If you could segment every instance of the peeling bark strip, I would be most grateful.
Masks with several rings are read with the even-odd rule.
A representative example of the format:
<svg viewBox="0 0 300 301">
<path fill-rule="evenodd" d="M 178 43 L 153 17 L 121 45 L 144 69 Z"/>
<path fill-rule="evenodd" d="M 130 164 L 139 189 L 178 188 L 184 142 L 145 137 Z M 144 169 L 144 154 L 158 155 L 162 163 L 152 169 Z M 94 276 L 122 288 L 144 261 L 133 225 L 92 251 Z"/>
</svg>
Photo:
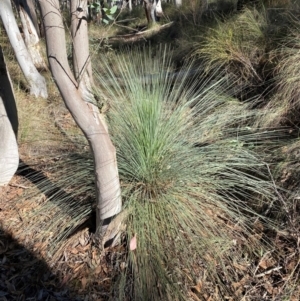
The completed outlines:
<svg viewBox="0 0 300 301">
<path fill-rule="evenodd" d="M 18 9 L 19 10 L 22 8 L 26 14 L 29 18 L 31 23 L 32 23 L 35 28 L 36 33 L 37 31 L 38 36 L 40 36 L 39 25 L 37 16 L 35 8 L 35 0 L 14 0 L 14 2 Z"/>
<path fill-rule="evenodd" d="M 15 173 L 18 167 L 19 161 L 18 147 L 17 145 L 15 133 L 17 133 L 18 125 L 18 120 L 17 113 L 14 96 L 8 72 L 5 63 L 1 46 L 0 48 L 0 186 L 8 184 L 11 179 Z M 12 123 L 15 126 L 13 131 Z M 7 112 L 10 112 L 10 115 L 8 116 Z"/>
<path fill-rule="evenodd" d="M 21 35 L 14 16 L 10 0 L 0 0 L 0 16 L 10 41 L 19 64 L 25 77 L 29 84 L 30 88 L 30 93 L 38 97 L 40 96 L 44 98 L 48 97 L 46 82 L 43 76 L 41 76 L 35 67 L 33 63 L 30 55 L 26 47 Z"/>
<path fill-rule="evenodd" d="M 52 74 L 65 103 L 75 121 L 82 131 L 87 139 L 91 148 L 94 161 L 94 167 L 96 187 L 96 199 L 97 233 L 102 235 L 106 228 L 102 226 L 102 222 L 107 219 L 117 214 L 121 211 L 121 195 L 116 156 L 116 151 L 111 141 L 107 131 L 105 125 L 99 116 L 98 108 L 90 102 L 92 95 L 90 91 L 91 80 L 90 61 L 88 49 L 87 24 L 85 10 L 76 9 L 86 5 L 86 0 L 82 1 L 74 0 L 71 1 L 71 7 L 76 7 L 72 11 L 72 20 L 74 24 L 74 29 L 72 25 L 72 33 L 74 41 L 74 47 L 75 57 L 74 64 L 75 78 L 68 63 L 66 50 L 65 33 L 58 0 L 39 0 L 45 29 L 47 48 L 47 53 Z"/>
<path fill-rule="evenodd" d="M 35 66 L 38 70 L 47 70 L 47 67 L 42 56 L 40 52 L 39 39 L 38 34 L 29 16 L 25 10 L 21 5 L 19 11 L 21 20 L 23 27 L 23 31 L 25 39 L 25 43 Z"/>
</svg>

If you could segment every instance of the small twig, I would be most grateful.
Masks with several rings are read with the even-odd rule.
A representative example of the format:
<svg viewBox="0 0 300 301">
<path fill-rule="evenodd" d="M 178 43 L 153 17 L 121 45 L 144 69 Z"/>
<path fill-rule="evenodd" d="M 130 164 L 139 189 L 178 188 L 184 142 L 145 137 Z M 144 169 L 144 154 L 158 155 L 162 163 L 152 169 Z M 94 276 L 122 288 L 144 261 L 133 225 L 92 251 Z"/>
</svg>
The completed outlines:
<svg viewBox="0 0 300 301">
<path fill-rule="evenodd" d="M 277 186 L 274 179 L 272 174 L 271 172 L 268 164 L 266 164 L 267 168 L 273 184 L 274 188 L 279 200 L 280 200 L 283 205 L 284 209 L 287 214 L 289 218 L 290 222 L 292 222 L 291 217 L 290 219 L 289 211 L 287 207 L 286 203 L 283 198 L 281 194 L 278 191 Z"/>
<path fill-rule="evenodd" d="M 262 257 L 257 265 L 257 266 L 254 272 L 254 277 L 257 272 L 261 263 L 266 257 L 267 255 L 271 253 L 271 251 L 267 251 Z"/>
<path fill-rule="evenodd" d="M 139 32 L 139 30 L 138 29 L 134 29 L 134 28 L 128 26 L 122 25 L 115 23 L 116 26 L 127 29 L 137 32 Z"/>
<path fill-rule="evenodd" d="M 139 18 L 130 18 L 132 19 L 127 19 L 118 21 L 117 20 L 115 24 L 118 25 L 118 23 L 123 23 L 131 21 L 138 19 Z"/>
<path fill-rule="evenodd" d="M 285 281 L 282 287 L 281 286 L 281 291 L 283 291 L 288 282 L 294 275 L 300 263 L 300 259 L 299 259 L 293 270 L 289 275 Z"/>
<path fill-rule="evenodd" d="M 254 276 L 254 277 L 259 278 L 260 278 L 266 275 L 270 274 L 275 271 L 277 271 L 283 268 L 280 266 L 278 267 L 276 267 L 271 269 L 259 274 Z"/>
<path fill-rule="evenodd" d="M 29 189 L 30 187 L 25 186 L 17 184 L 9 184 L 9 186 L 14 187 L 26 189 Z"/>
</svg>

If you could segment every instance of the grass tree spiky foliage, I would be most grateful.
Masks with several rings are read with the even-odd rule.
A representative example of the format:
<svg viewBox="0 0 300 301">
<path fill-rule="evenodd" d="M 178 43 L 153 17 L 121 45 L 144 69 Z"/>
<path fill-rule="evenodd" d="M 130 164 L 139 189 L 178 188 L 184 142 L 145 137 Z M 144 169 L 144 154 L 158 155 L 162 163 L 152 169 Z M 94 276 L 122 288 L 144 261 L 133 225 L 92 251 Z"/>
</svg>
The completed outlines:
<svg viewBox="0 0 300 301">
<path fill-rule="evenodd" d="M 229 283 L 240 280 L 233 263 L 250 257 L 262 243 L 252 235 L 256 224 L 264 220 L 254 210 L 273 199 L 273 185 L 268 176 L 269 170 L 261 159 L 267 143 L 277 137 L 277 132 L 255 131 L 250 124 L 258 112 L 247 109 L 247 105 L 241 104 L 230 96 L 232 84 L 230 77 L 216 72 L 212 77 L 199 78 L 203 70 L 189 61 L 177 71 L 172 66 L 168 48 L 162 48 L 154 52 L 146 48 L 133 51 L 127 50 L 116 59 L 102 56 L 97 65 L 98 74 L 97 79 L 99 102 L 109 108 L 107 114 L 109 131 L 117 150 L 117 156 L 124 206 L 128 212 L 125 223 L 128 244 L 136 239 L 137 245 L 128 251 L 126 267 L 116 284 L 112 300 L 123 300 L 129 296 L 134 300 L 186 300 L 186 289 L 204 273 L 203 279 L 217 288 L 220 296 L 232 295 Z M 65 155 L 56 156 L 47 174 L 48 178 L 37 181 L 38 187 L 48 198 L 27 220 L 33 221 L 37 241 L 44 242 L 47 250 L 56 250 L 67 237 L 87 219 L 92 210 L 93 190 L 93 165 L 89 155 L 78 141 Z"/>
<path fill-rule="evenodd" d="M 137 249 L 129 252 L 127 270 L 123 276 L 133 275 L 133 300 L 157 300 L 182 299 L 182 284 L 188 279 L 195 279 L 201 261 L 208 272 L 210 281 L 220 284 L 218 277 L 225 281 L 231 278 L 230 254 L 235 247 L 234 243 L 235 239 L 245 240 L 244 252 L 251 252 L 254 242 L 245 242 L 250 233 L 250 229 L 257 217 L 251 208 L 261 202 L 272 199 L 272 185 L 268 180 L 268 171 L 264 164 L 249 148 L 260 149 L 261 143 L 271 137 L 267 134 L 251 132 L 248 126 L 256 112 L 249 110 L 227 94 L 231 89 L 230 79 L 224 75 L 199 79 L 200 70 L 195 70 L 192 63 L 186 65 L 180 70 L 173 69 L 166 49 L 153 53 L 145 49 L 140 52 L 131 52 L 118 58 L 118 63 L 114 64 L 109 60 L 101 60 L 98 76 L 100 98 L 112 100 L 108 114 L 109 127 L 116 148 L 121 181 L 123 185 L 124 205 L 129 211 L 127 222 L 127 234 L 129 239 L 133 237 L 137 239 Z M 122 301 L 127 290 L 122 284 L 128 287 L 129 282 L 120 277 L 119 297 Z"/>
<path fill-rule="evenodd" d="M 250 9 L 246 8 L 240 13 L 231 17 L 231 19 L 223 21 L 219 21 L 215 27 L 211 29 L 201 42 L 195 44 L 194 55 L 204 60 L 206 66 L 206 70 L 213 70 L 221 66 L 229 72 L 231 72 L 243 79 L 245 85 L 256 83 L 261 81 L 261 77 L 257 69 L 258 69 L 264 54 L 267 40 L 265 34 L 265 30 L 268 23 L 266 12 L 262 10 Z"/>
</svg>

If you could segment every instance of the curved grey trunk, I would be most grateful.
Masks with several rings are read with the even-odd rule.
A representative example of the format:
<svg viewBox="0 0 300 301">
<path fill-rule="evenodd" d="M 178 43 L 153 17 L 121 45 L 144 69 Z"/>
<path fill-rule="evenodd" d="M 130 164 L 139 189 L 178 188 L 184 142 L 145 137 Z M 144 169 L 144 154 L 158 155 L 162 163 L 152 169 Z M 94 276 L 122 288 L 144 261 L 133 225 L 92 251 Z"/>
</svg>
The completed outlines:
<svg viewBox="0 0 300 301">
<path fill-rule="evenodd" d="M 13 13 L 11 4 L 10 0 L 0 0 L 0 16 L 1 18 L 17 59 L 22 71 L 30 86 L 30 93 L 36 96 L 36 97 L 40 96 L 44 98 L 48 97 L 46 82 L 43 76 L 41 76 L 35 67 L 31 59 L 31 57 L 26 47 L 18 27 Z"/>
<path fill-rule="evenodd" d="M 0 186 L 8 184 L 11 179 L 17 170 L 19 161 L 18 148 L 15 135 L 18 129 L 18 120 L 17 113 L 14 96 L 8 72 L 7 71 L 1 47 L 0 48 Z"/>
<path fill-rule="evenodd" d="M 66 105 L 80 129 L 82 130 L 88 141 L 93 155 L 96 187 L 97 207 L 97 232 L 100 234 L 107 227 L 101 227 L 103 221 L 112 217 L 121 211 L 121 195 L 119 179 L 116 158 L 116 152 L 104 124 L 97 113 L 96 108 L 91 102 L 87 101 L 90 96 L 90 91 L 83 86 L 77 81 L 72 73 L 68 63 L 66 51 L 65 32 L 59 7 L 59 0 L 39 0 L 45 28 L 48 58 L 53 76 Z M 88 44 L 81 44 L 82 53 L 76 53 L 76 76 L 83 84 L 84 74 L 89 61 L 89 57 L 84 47 L 88 48 Z M 77 28 L 73 34 L 74 38 L 81 36 L 80 29 L 84 30 L 87 21 L 85 15 L 81 15 L 85 12 L 77 6 L 72 18 L 78 21 Z M 74 2 L 84 4 L 84 2 L 75 0 Z M 77 48 L 77 44 L 73 46 Z"/>
</svg>

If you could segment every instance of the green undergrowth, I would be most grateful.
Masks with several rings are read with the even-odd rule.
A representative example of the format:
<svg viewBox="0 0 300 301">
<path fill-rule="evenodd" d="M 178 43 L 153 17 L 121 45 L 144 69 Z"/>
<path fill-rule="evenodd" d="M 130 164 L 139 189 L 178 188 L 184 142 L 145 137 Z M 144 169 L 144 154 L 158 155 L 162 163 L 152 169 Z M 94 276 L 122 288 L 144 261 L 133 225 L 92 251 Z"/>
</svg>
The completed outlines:
<svg viewBox="0 0 300 301">
<path fill-rule="evenodd" d="M 241 85 L 245 86 L 257 84 L 263 80 L 258 69 L 264 58 L 268 38 L 266 34 L 266 30 L 268 25 L 268 20 L 266 12 L 259 11 L 255 9 L 246 9 L 241 13 L 237 14 L 226 20 L 221 21 L 209 30 L 202 41 L 195 45 L 194 55 L 204 61 L 207 71 L 213 70 L 221 66 L 229 73 L 233 73 L 242 81 Z"/>
<path fill-rule="evenodd" d="M 268 247 L 266 239 L 255 239 L 256 224 L 262 224 L 267 228 L 277 227 L 274 223 L 262 215 L 275 198 L 274 184 L 271 180 L 268 162 L 268 148 L 278 148 L 283 133 L 279 130 L 259 129 L 252 126 L 260 112 L 252 109 L 248 103 L 241 103 L 230 95 L 234 81 L 225 73 L 219 71 L 211 76 L 200 79 L 203 69 L 188 60 L 180 70 L 174 68 L 171 62 L 172 55 L 168 47 L 162 47 L 154 51 L 146 47 L 134 50 L 125 49 L 123 54 L 114 59 L 110 54 L 93 63 L 97 70 L 95 91 L 100 106 L 105 108 L 110 135 L 116 148 L 124 208 L 130 212 L 126 221 L 125 241 L 129 242 L 134 236 L 138 242 L 135 250 L 128 250 L 126 268 L 117 278 L 112 295 L 113 300 L 124 300 L 124 292 L 133 300 L 186 300 L 188 288 L 194 284 L 203 272 L 207 275 L 203 293 L 208 290 L 212 282 L 218 289 L 218 296 L 231 296 L 232 286 L 224 284 L 236 282 L 239 276 L 234 273 L 234 260 L 242 260 L 242 257 L 257 258 L 257 251 Z M 56 260 L 60 257 L 61 247 L 68 238 L 89 219 L 95 202 L 94 189 L 93 165 L 87 145 L 82 136 L 76 137 L 73 133 L 64 137 L 65 153 L 58 152 L 53 158 L 49 158 L 43 174 L 31 172 L 32 181 L 36 183 L 36 189 L 28 194 L 28 198 L 36 197 L 41 199 L 39 207 L 22 218 L 28 222 L 26 230 L 34 234 L 34 242 L 42 243 L 46 252 Z"/>
<path fill-rule="evenodd" d="M 300 93 L 299 85 L 300 81 L 300 63 L 299 65 L 300 53 L 299 49 L 300 43 L 300 27 L 298 24 L 298 28 L 292 30 L 283 41 L 284 45 L 277 50 L 277 54 L 279 58 L 278 63 L 275 69 L 276 79 L 276 92 L 269 105 L 277 114 L 276 118 L 273 119 L 273 123 L 287 122 L 291 122 L 295 124 L 299 124 L 298 118 L 298 114 L 300 107 L 299 97 Z"/>
</svg>

